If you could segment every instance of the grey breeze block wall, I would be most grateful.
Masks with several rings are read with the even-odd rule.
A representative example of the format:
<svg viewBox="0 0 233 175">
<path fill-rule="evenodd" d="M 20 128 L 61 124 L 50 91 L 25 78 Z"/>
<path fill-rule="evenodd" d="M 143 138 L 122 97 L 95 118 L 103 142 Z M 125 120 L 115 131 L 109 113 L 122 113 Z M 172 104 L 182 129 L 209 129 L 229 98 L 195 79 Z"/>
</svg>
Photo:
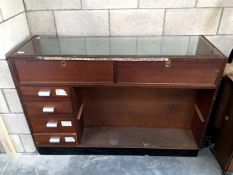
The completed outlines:
<svg viewBox="0 0 233 175">
<path fill-rule="evenodd" d="M 228 56 L 233 46 L 233 0 L 23 0 L 0 0 L 0 60 L 0 112 L 18 152 L 31 152 L 35 151 L 23 113 L 5 59 L 5 53 L 21 41 L 30 35 L 84 36 L 145 36 L 168 35 L 205 35 L 224 53 Z"/>
<path fill-rule="evenodd" d="M 17 152 L 34 152 L 35 148 L 28 128 L 16 90 L 5 58 L 5 54 L 18 44 L 30 36 L 30 34 L 27 22 L 25 11 L 24 4 L 22 0 L 0 0 L 0 115 L 5 123 L 6 126 Z M 2 146 L 0 142 L 0 152 L 4 152 L 4 151 Z"/>
</svg>

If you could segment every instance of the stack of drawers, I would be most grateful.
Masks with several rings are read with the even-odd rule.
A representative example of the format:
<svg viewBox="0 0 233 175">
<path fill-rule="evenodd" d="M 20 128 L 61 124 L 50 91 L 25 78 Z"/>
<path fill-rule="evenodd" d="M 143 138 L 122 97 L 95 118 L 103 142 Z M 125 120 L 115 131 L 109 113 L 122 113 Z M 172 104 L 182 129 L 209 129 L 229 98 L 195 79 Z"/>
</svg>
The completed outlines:
<svg viewBox="0 0 233 175">
<path fill-rule="evenodd" d="M 52 146 L 61 147 L 77 147 L 77 120 L 75 119 L 75 115 L 72 108 L 71 96 L 69 87 L 30 87 L 26 87 L 21 87 L 20 89 L 25 109 L 26 110 L 30 126 L 33 133 L 34 140 L 37 146 L 46 147 Z"/>
</svg>

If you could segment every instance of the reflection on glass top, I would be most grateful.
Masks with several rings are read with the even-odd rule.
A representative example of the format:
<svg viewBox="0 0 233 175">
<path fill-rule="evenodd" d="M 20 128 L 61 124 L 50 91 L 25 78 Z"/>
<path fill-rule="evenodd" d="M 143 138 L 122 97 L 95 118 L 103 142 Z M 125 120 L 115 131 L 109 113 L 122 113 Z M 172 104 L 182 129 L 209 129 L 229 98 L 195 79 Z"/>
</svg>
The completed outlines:
<svg viewBox="0 0 233 175">
<path fill-rule="evenodd" d="M 223 56 L 221 52 L 220 52 L 212 45 L 202 36 L 155 36 L 153 37 L 35 37 L 31 40 L 25 45 L 17 51 L 14 55 L 27 55 L 50 56 L 60 56 L 77 55 L 92 56 L 96 55 L 111 56 L 124 56 L 128 55 L 137 56 Z"/>
</svg>

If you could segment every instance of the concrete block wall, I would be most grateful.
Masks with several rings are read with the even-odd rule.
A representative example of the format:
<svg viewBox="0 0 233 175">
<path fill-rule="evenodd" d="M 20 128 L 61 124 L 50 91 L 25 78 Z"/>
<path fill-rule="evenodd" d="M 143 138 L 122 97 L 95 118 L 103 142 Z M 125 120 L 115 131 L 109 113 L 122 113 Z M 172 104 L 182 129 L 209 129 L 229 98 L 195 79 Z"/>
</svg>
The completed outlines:
<svg viewBox="0 0 233 175">
<path fill-rule="evenodd" d="M 7 128 L 13 143 L 15 147 L 17 152 L 34 152 L 35 148 L 28 128 L 16 90 L 7 64 L 5 56 L 11 49 L 24 40 L 30 36 L 24 5 L 23 0 L 0 0 L 0 114 Z M 0 142 L 0 152 L 4 152 L 4 150 Z"/>
<path fill-rule="evenodd" d="M 167 35 L 205 35 L 215 44 L 228 56 L 233 44 L 233 0 L 116 0 L 59 0 L 55 1 L 51 0 L 24 0 L 26 8 L 27 16 L 31 35 L 37 35 L 80 36 L 144 36 Z"/>
<path fill-rule="evenodd" d="M 31 35 L 81 36 L 146 36 L 169 35 L 205 35 L 224 53 L 228 56 L 233 46 L 233 0 L 0 0 L 0 113 L 7 127 L 17 151 L 18 152 L 34 152 L 35 150 L 18 97 L 4 55 L 16 45 Z M 0 151 L 2 150 L 0 143 Z"/>
</svg>

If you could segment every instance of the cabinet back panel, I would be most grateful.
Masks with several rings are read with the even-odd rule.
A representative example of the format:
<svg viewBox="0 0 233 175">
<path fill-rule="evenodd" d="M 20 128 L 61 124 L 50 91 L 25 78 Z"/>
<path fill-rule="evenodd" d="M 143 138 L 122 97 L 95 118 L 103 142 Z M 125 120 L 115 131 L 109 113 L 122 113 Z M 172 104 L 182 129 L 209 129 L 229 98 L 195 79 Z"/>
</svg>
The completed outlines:
<svg viewBox="0 0 233 175">
<path fill-rule="evenodd" d="M 170 128 L 190 128 L 192 120 L 194 113 L 194 109 L 193 104 L 195 103 L 196 95 L 196 90 L 170 89 L 142 88 L 114 87 L 116 88 L 110 87 L 112 88 L 82 88 L 82 97 L 84 105 L 84 109 L 83 113 L 84 117 L 84 126 L 95 127 L 107 126 L 118 127 L 147 127 Z"/>
</svg>

